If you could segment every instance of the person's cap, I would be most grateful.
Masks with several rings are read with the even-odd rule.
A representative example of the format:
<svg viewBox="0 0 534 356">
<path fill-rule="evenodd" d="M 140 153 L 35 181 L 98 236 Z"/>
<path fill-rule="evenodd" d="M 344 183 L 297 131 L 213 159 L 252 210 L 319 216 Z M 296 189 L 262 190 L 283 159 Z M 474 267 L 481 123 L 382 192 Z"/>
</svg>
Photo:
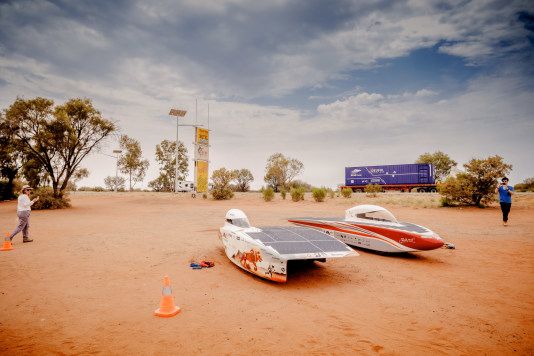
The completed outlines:
<svg viewBox="0 0 534 356">
<path fill-rule="evenodd" d="M 26 190 L 33 190 L 33 188 L 32 188 L 28 185 L 24 185 L 21 190 L 23 191 Z"/>
</svg>

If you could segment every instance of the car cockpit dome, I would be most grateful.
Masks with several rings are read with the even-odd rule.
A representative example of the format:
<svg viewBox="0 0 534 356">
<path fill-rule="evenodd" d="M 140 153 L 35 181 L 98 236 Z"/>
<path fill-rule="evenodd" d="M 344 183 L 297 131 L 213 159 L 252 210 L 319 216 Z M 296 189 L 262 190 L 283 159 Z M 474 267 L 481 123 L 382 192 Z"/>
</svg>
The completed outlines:
<svg viewBox="0 0 534 356">
<path fill-rule="evenodd" d="M 225 220 L 226 218 L 226 223 L 239 227 L 244 228 L 248 228 L 250 227 L 250 223 L 245 213 L 242 211 L 238 209 L 231 209 L 226 213 Z"/>
<path fill-rule="evenodd" d="M 349 221 L 353 221 L 357 219 L 361 219 L 378 221 L 385 222 L 398 223 L 397 219 L 395 218 L 393 214 L 386 209 L 382 207 L 374 205 L 359 205 L 352 208 L 346 210 L 345 215 L 345 219 Z"/>
</svg>

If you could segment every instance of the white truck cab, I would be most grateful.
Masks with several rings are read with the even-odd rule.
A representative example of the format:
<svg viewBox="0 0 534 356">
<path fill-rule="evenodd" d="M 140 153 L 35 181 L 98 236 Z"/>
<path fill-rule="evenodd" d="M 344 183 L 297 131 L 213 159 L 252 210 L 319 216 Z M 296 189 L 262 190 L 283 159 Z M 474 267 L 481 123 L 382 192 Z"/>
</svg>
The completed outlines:
<svg viewBox="0 0 534 356">
<path fill-rule="evenodd" d="M 177 184 L 177 191 L 180 192 L 191 192 L 195 191 L 194 183 L 191 181 L 178 181 Z"/>
</svg>

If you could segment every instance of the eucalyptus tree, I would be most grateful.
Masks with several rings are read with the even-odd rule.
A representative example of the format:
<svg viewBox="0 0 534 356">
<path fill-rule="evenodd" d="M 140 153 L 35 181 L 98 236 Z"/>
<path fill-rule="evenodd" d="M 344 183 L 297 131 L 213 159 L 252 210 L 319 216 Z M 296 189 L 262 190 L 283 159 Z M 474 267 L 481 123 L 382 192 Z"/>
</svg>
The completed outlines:
<svg viewBox="0 0 534 356">
<path fill-rule="evenodd" d="M 70 180 L 80 166 L 81 162 L 94 150 L 98 148 L 108 136 L 116 130 L 115 123 L 102 117 L 101 113 L 94 107 L 90 99 L 74 98 L 70 99 L 63 104 L 55 107 L 52 100 L 40 97 L 32 99 L 17 98 L 5 112 L 5 122 L 24 148 L 29 157 L 37 161 L 47 173 L 52 185 L 54 198 L 61 198 L 65 191 Z"/>
<path fill-rule="evenodd" d="M 119 142 L 121 148 L 123 152 L 118 161 L 118 165 L 121 172 L 128 175 L 129 181 L 129 188 L 131 191 L 135 184 L 143 180 L 149 165 L 149 161 L 142 158 L 142 151 L 140 142 L 126 135 L 121 135 Z"/>
</svg>

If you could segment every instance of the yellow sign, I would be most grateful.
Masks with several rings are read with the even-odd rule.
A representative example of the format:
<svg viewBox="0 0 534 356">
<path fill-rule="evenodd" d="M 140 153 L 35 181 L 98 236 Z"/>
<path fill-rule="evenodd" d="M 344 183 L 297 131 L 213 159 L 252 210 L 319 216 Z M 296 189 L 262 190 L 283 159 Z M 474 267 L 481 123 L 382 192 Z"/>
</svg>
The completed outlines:
<svg viewBox="0 0 534 356">
<path fill-rule="evenodd" d="M 197 183 L 196 181 L 197 192 L 202 193 L 207 192 L 208 190 L 208 162 L 204 161 L 196 161 L 196 175 Z"/>
<path fill-rule="evenodd" d="M 196 130 L 196 142 L 197 144 L 201 144 L 208 145 L 209 143 L 209 130 L 197 127 Z"/>
</svg>

